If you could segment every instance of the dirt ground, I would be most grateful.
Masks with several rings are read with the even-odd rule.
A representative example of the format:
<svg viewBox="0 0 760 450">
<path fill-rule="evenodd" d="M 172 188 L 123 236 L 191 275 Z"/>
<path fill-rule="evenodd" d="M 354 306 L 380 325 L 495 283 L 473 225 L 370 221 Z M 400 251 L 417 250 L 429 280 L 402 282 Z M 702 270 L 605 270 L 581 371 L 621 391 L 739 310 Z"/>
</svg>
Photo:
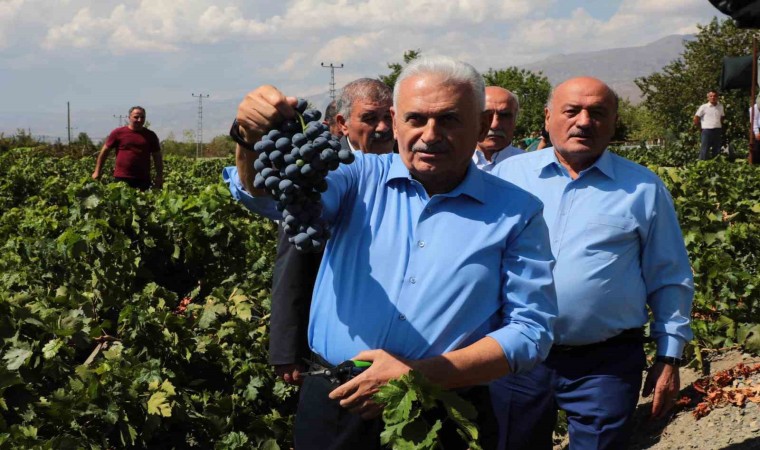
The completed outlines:
<svg viewBox="0 0 760 450">
<path fill-rule="evenodd" d="M 760 450 L 760 404 L 749 402 L 742 408 L 730 405 L 712 410 L 707 416 L 697 419 L 693 415 L 693 407 L 680 408 L 669 418 L 654 422 L 649 419 L 649 412 L 651 408 L 651 397 L 640 399 L 635 418 L 629 450 L 684 450 L 688 449 L 711 450 Z M 760 358 L 732 350 L 722 353 L 715 353 L 706 359 L 710 375 L 734 367 L 738 364 L 753 365 L 760 363 Z M 681 368 L 681 393 L 685 395 L 694 394 L 692 383 L 703 375 L 687 368 Z M 749 381 L 755 386 L 760 385 L 760 373 L 755 373 Z M 566 437 L 562 444 L 555 446 L 555 450 L 568 449 Z"/>
</svg>

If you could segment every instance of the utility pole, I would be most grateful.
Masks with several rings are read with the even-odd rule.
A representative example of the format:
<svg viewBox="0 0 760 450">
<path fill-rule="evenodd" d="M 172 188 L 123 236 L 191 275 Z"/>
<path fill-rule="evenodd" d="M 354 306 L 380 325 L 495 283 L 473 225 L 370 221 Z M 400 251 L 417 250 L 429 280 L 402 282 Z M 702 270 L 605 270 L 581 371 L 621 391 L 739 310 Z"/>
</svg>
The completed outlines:
<svg viewBox="0 0 760 450">
<path fill-rule="evenodd" d="M 117 126 L 118 127 L 124 126 L 125 125 L 125 121 L 123 120 L 128 116 L 122 115 L 113 115 L 113 117 L 118 119 Z"/>
<path fill-rule="evenodd" d="M 323 61 L 320 67 L 329 68 L 331 72 L 330 91 L 329 90 L 330 96 L 332 101 L 334 101 L 336 92 L 335 87 L 335 69 L 340 69 L 344 67 L 344 66 L 341 62 L 340 65 L 335 65 L 331 63 L 327 66 Z"/>
<path fill-rule="evenodd" d="M 208 99 L 209 95 L 201 93 L 197 95 L 193 93 L 192 96 L 198 98 L 198 119 L 196 137 L 197 137 L 196 156 L 197 159 L 200 156 L 202 148 L 202 137 L 203 133 L 202 114 L 202 101 L 204 97 Z"/>
<path fill-rule="evenodd" d="M 71 130 L 70 109 L 70 102 L 67 101 L 67 123 L 68 141 L 68 145 L 71 145 Z"/>
</svg>

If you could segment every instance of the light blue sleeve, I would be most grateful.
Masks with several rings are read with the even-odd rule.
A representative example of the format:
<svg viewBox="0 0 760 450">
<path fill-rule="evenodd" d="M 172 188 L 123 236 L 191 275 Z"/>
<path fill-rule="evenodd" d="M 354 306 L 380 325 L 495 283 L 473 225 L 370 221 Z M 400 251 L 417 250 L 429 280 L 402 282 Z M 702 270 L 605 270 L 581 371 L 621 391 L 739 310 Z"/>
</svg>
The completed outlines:
<svg viewBox="0 0 760 450">
<path fill-rule="evenodd" d="M 275 202 L 271 197 L 255 197 L 250 195 L 244 188 L 240 180 L 236 166 L 230 166 L 224 168 L 222 173 L 223 181 L 228 184 L 232 196 L 243 204 L 243 206 L 257 214 L 258 214 L 273 220 L 278 220 L 282 219 L 282 213 L 276 209 Z"/>
<path fill-rule="evenodd" d="M 539 208 L 534 215 L 530 217 L 521 232 L 509 242 L 501 263 L 501 276 L 503 280 L 502 295 L 505 299 L 502 307 L 503 327 L 488 334 L 500 344 L 508 361 L 512 372 L 519 373 L 528 371 L 547 357 L 553 342 L 553 324 L 558 313 L 556 295 L 552 272 L 554 265 L 554 258 L 551 251 L 548 229 Z"/>
<path fill-rule="evenodd" d="M 654 205 L 654 212 L 642 250 L 641 259 L 642 273 L 647 290 L 647 302 L 653 314 L 653 323 L 651 327 L 651 335 L 657 343 L 657 355 L 680 357 L 686 343 L 692 339 L 693 335 L 690 325 L 690 314 L 694 292 L 694 286 L 691 268 L 681 231 L 670 195 L 662 183 L 658 183 Z"/>
</svg>

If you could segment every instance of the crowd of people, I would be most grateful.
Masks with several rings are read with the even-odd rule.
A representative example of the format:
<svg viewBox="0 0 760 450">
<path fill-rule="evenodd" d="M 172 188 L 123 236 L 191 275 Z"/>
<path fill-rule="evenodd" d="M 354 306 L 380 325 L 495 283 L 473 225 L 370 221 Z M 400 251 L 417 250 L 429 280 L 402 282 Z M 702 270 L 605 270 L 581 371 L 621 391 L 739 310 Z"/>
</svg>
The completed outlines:
<svg viewBox="0 0 760 450">
<path fill-rule="evenodd" d="M 381 406 L 372 400 L 379 387 L 413 369 L 476 405 L 482 447 L 505 449 L 550 449 L 558 408 L 566 411 L 572 448 L 623 449 L 642 384 L 644 396 L 653 393 L 652 416 L 663 418 L 674 404 L 679 390 L 679 367 L 684 346 L 691 338 L 689 318 L 694 286 L 690 266 L 670 194 L 653 172 L 607 151 L 617 120 L 618 97 L 603 81 L 589 77 L 572 78 L 554 87 L 545 110 L 544 149 L 526 153 L 512 145 L 520 100 L 504 87 L 485 86 L 481 76 L 471 65 L 446 57 L 418 58 L 403 69 L 392 91 L 374 79 L 359 79 L 343 88 L 327 123 L 343 136 L 343 145 L 356 153 L 356 161 L 329 174 L 322 203 L 333 234 L 323 254 L 299 254 L 281 237 L 274 273 L 269 361 L 284 381 L 301 385 L 294 435 L 296 449 L 380 449 Z M 232 194 L 248 208 L 276 220 L 271 197 L 253 187 L 251 164 L 256 155 L 247 148 L 280 120 L 294 117 L 295 99 L 268 85 L 247 93 L 236 114 L 236 134 L 246 141 L 236 150 L 236 165 L 223 171 Z M 371 366 L 342 385 L 317 374 L 316 368 L 334 368 L 349 359 L 371 362 Z M 657 358 L 642 381 L 646 361 L 643 348 L 646 338 L 655 341 Z M 466 448 L 455 433 L 442 430 L 444 448 Z M 652 315 L 648 336 L 643 331 Z"/>
</svg>

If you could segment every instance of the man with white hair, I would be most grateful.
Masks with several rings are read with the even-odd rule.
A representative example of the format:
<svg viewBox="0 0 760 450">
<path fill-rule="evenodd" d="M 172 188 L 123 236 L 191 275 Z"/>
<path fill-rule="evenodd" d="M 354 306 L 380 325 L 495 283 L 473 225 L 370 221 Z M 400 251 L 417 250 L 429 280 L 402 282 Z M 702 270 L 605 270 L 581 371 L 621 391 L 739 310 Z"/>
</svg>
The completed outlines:
<svg viewBox="0 0 760 450">
<path fill-rule="evenodd" d="M 498 164 L 510 157 L 523 153 L 523 150 L 513 146 L 512 142 L 516 125 L 519 108 L 518 98 L 511 92 L 501 87 L 495 86 L 485 87 L 486 110 L 491 116 L 488 133 L 484 139 L 478 142 L 477 147 L 473 156 L 473 160 L 478 168 L 489 172 Z"/>
<path fill-rule="evenodd" d="M 296 449 L 380 449 L 381 407 L 371 399 L 381 386 L 413 369 L 446 388 L 462 388 L 461 395 L 477 404 L 484 448 L 494 448 L 494 422 L 486 382 L 506 374 L 524 372 L 544 358 L 552 342 L 552 323 L 556 308 L 551 272 L 553 261 L 540 203 L 531 194 L 476 168 L 471 159 L 477 141 L 485 136 L 488 126 L 482 77 L 472 66 L 445 57 L 418 59 L 404 69 L 394 88 L 393 126 L 399 145 L 399 154 L 356 154 L 356 161 L 327 175 L 328 190 L 322 195 L 324 214 L 333 234 L 327 245 L 314 290 L 309 327 L 309 341 L 315 362 L 330 368 L 350 359 L 372 362 L 371 367 L 339 387 L 324 377 L 308 376 L 302 385 L 295 427 Z M 277 121 L 294 115 L 295 98 L 286 97 L 272 86 L 263 86 L 249 93 L 240 105 L 236 120 L 245 142 L 237 146 L 237 167 L 224 169 L 233 195 L 257 213 L 272 211 L 272 200 L 252 186 L 254 153 L 246 149 Z M 457 437 L 453 427 L 445 427 L 443 440 L 448 444 Z M 465 448 L 455 442 L 450 448 Z"/>
</svg>

